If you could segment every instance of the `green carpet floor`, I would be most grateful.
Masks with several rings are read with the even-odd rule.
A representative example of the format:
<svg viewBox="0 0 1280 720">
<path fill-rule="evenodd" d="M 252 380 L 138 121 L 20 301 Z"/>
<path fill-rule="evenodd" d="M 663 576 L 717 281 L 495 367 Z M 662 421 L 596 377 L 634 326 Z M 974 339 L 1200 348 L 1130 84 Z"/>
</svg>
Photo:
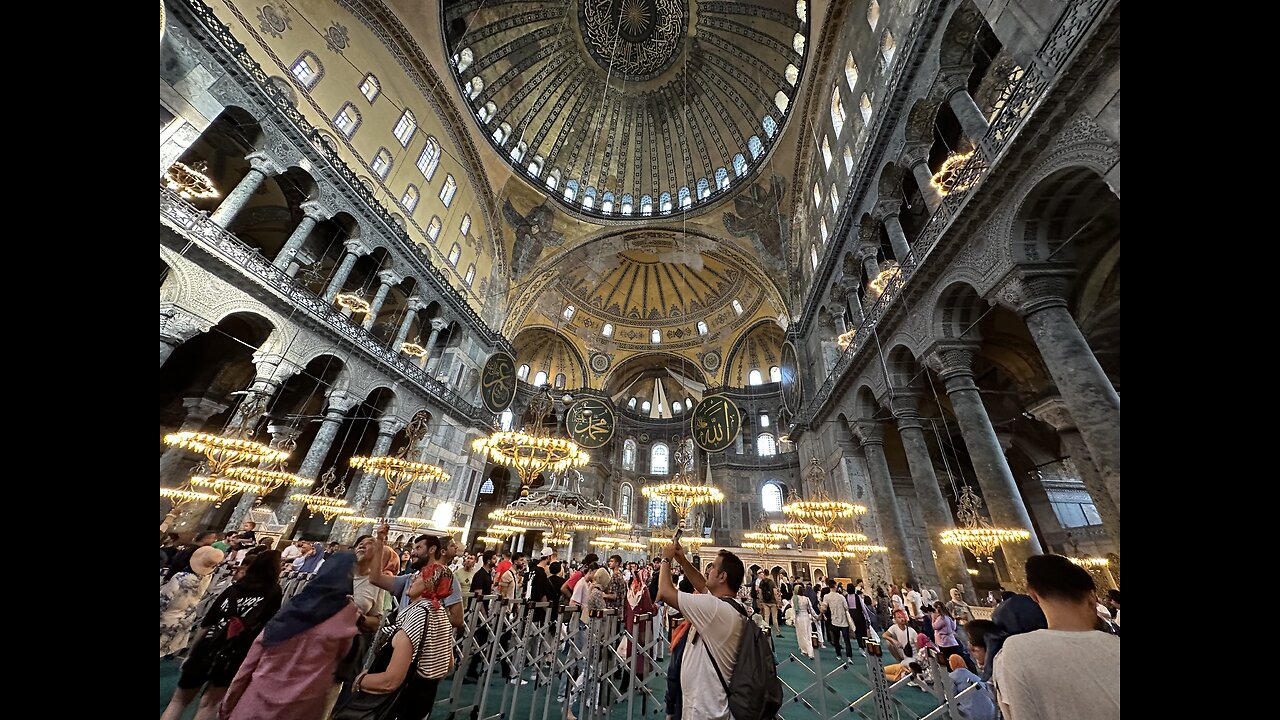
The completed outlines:
<svg viewBox="0 0 1280 720">
<path fill-rule="evenodd" d="M 784 704 L 779 713 L 786 720 L 816 720 L 822 717 L 819 691 L 812 671 L 815 663 L 799 655 L 792 628 L 785 628 L 783 636 L 775 640 L 779 676 L 788 687 L 784 687 Z M 547 720 L 561 717 L 554 698 L 555 687 L 537 688 L 534 683 L 517 687 L 496 682 L 489 687 L 485 716 L 495 716 L 504 702 L 508 703 L 512 693 L 516 693 L 516 712 L 503 720 L 543 720 L 545 707 Z M 825 695 L 825 716 L 831 718 L 846 714 L 847 704 L 870 690 L 864 678 L 865 665 L 855 649 L 855 668 L 840 670 L 828 679 Z M 915 688 L 904 687 L 894 695 L 902 701 L 900 717 L 921 716 L 937 705 L 933 696 Z M 162 660 L 160 664 L 160 713 L 165 708 L 178 680 L 180 663 L 173 660 Z M 455 689 L 451 676 L 442 681 L 437 697 L 437 708 L 432 714 L 433 720 L 444 720 L 447 701 L 453 697 Z M 646 700 L 642 693 L 632 691 L 632 713 L 634 720 L 644 717 L 662 717 L 661 703 L 648 703 L 648 714 L 641 714 Z M 461 683 L 455 696 L 459 707 L 474 702 L 477 685 Z M 836 669 L 836 658 L 833 650 L 829 647 L 820 650 L 822 671 L 827 674 Z M 625 699 L 611 708 L 608 720 L 625 720 L 629 714 Z M 648 683 L 658 701 L 665 695 L 665 680 L 654 675 Z M 193 702 L 184 718 L 193 718 L 197 703 Z M 872 713 L 872 707 L 865 705 L 858 708 L 869 717 Z M 532 672 L 526 671 L 525 679 L 532 679 Z"/>
</svg>

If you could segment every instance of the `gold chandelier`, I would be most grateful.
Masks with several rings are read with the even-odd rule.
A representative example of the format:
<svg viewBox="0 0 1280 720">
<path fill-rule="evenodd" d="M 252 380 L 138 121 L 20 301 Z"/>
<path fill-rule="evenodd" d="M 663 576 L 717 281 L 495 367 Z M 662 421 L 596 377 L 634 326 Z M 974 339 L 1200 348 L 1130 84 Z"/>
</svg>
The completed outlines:
<svg viewBox="0 0 1280 720">
<path fill-rule="evenodd" d="M 411 452 L 416 457 L 419 441 L 427 435 L 429 415 L 426 411 L 418 411 L 405 429 L 406 439 L 405 444 L 392 456 L 352 456 L 349 460 L 350 466 L 381 478 L 386 482 L 389 491 L 386 505 L 388 517 L 400 493 L 414 482 L 423 481 L 445 482 L 449 480 L 448 473 L 438 466 L 419 462 L 410 458 Z"/>
<path fill-rule="evenodd" d="M 355 293 L 341 293 L 335 296 L 335 300 L 336 304 L 345 309 L 350 311 L 354 314 L 361 314 L 368 313 L 371 308 L 370 303 L 359 295 Z"/>
<path fill-rule="evenodd" d="M 404 342 L 401 346 L 401 351 L 408 355 L 416 357 L 424 357 L 426 354 L 426 349 L 422 346 L 416 343 L 410 342 Z"/>
<path fill-rule="evenodd" d="M 257 493 L 259 498 L 285 486 L 296 487 L 311 487 L 315 481 L 276 469 L 265 469 L 257 467 L 241 465 L 230 468 L 225 472 L 225 478 L 242 481 L 260 486 L 262 490 Z"/>
<path fill-rule="evenodd" d="M 168 188 L 186 200 L 216 198 L 220 194 L 207 175 L 207 163 L 199 161 L 190 166 L 180 162 L 176 162 L 167 169 L 165 176 L 165 183 Z"/>
<path fill-rule="evenodd" d="M 586 466 L 591 457 L 570 439 L 553 437 L 543 428 L 543 423 L 554 407 L 554 402 L 550 396 L 551 386 L 542 386 L 530 404 L 530 410 L 533 415 L 530 431 L 500 431 L 475 440 L 472 445 L 473 451 L 481 454 L 496 464 L 514 468 L 519 475 L 521 483 L 520 497 L 527 497 L 534 479 L 544 472 L 557 474 Z"/>
<path fill-rule="evenodd" d="M 796 524 L 796 530 L 801 525 L 817 526 L 818 531 L 806 533 L 820 540 L 830 533 L 838 530 L 837 523 L 842 520 L 866 513 L 868 509 L 864 505 L 835 500 L 826 491 L 827 473 L 815 457 L 811 459 L 807 483 L 812 489 L 807 499 L 794 498 L 781 509 L 788 520 L 788 524 Z"/>
<path fill-rule="evenodd" d="M 930 184 L 942 195 L 963 190 L 969 188 L 969 183 L 960 181 L 960 171 L 972 155 L 972 151 L 965 153 L 951 153 L 936 173 L 930 178 Z"/>
<path fill-rule="evenodd" d="M 710 544 L 712 539 L 699 536 L 683 536 L 678 540 L 682 546 L 694 548 L 695 549 Z M 650 545 L 665 545 L 671 543 L 671 538 L 666 537 L 654 536 L 649 539 Z"/>
<path fill-rule="evenodd" d="M 558 476 L 553 472 L 548 485 L 514 500 L 505 507 L 490 512 L 488 518 L 502 525 L 512 525 L 524 528 L 547 528 L 550 532 L 542 538 L 549 547 L 569 542 L 571 530 L 609 533 L 630 530 L 632 525 L 621 520 L 612 508 L 588 497 L 569 487 L 569 475 L 565 473 Z M 581 483 L 581 472 L 574 470 L 578 483 Z"/>
<path fill-rule="evenodd" d="M 236 466 L 259 465 L 277 469 L 290 454 L 291 447 L 275 448 L 252 440 L 258 422 L 265 415 L 268 397 L 263 392 L 248 392 L 232 416 L 238 419 L 221 434 L 187 431 L 167 434 L 164 438 L 165 444 L 205 456 L 205 460 L 193 468 L 190 484 L 210 491 L 215 497 L 215 507 L 220 507 L 227 499 L 240 492 L 262 493 L 266 487 L 253 480 L 232 477 L 227 473 Z"/>
<path fill-rule="evenodd" d="M 379 523 L 380 519 L 356 514 L 347 514 L 338 516 L 339 521 L 348 523 L 354 526 L 373 525 Z"/>
<path fill-rule="evenodd" d="M 1108 559 L 1100 557 L 1070 557 L 1068 558 L 1072 563 L 1091 571 L 1106 568 L 1111 563 Z"/>
<path fill-rule="evenodd" d="M 962 547 L 968 550 L 977 558 L 994 564 L 994 553 L 997 548 L 1006 543 L 1027 542 L 1030 537 L 1030 532 L 1024 529 L 994 527 L 979 511 L 984 503 L 967 484 L 960 494 L 956 516 L 960 523 L 960 527 L 942 532 L 940 538 L 943 544 Z"/>
<path fill-rule="evenodd" d="M 331 466 L 321 477 L 321 485 L 314 494 L 308 493 L 297 493 L 290 496 L 290 500 L 300 503 L 306 506 L 312 517 L 318 512 L 324 517 L 326 522 L 332 521 L 336 516 L 352 514 L 352 510 L 348 505 L 348 501 L 344 498 L 347 488 L 345 479 L 339 483 L 336 479 L 335 469 Z M 332 482 L 334 487 L 329 489 Z"/>
<path fill-rule="evenodd" d="M 670 482 L 648 485 L 641 488 L 642 495 L 646 498 L 655 498 L 666 502 L 671 505 L 677 516 L 679 532 L 685 529 L 687 517 L 695 505 L 721 503 L 724 499 L 723 491 L 714 486 L 697 482 L 692 465 L 693 455 L 688 443 L 684 442 L 679 436 L 673 439 L 676 449 L 672 456 L 676 463 L 677 471 Z M 681 471 L 690 479 L 684 480 Z M 681 538 L 682 543 L 689 539 Z"/>
<path fill-rule="evenodd" d="M 495 537 L 488 535 L 481 535 L 476 538 L 476 540 L 487 546 L 499 546 L 506 540 L 503 538 Z"/>
<path fill-rule="evenodd" d="M 882 295 L 884 291 L 888 286 L 890 282 L 900 274 L 901 269 L 898 263 L 894 261 L 887 261 L 883 269 L 868 284 L 868 298 L 875 299 Z"/>
</svg>

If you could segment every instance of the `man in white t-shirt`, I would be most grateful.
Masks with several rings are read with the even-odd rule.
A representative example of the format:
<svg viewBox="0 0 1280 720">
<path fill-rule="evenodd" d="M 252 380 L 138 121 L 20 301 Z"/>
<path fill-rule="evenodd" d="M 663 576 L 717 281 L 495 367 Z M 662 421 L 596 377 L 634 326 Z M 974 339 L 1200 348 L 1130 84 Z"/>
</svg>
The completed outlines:
<svg viewBox="0 0 1280 720">
<path fill-rule="evenodd" d="M 663 548 L 659 584 L 659 599 L 675 609 L 690 621 L 691 627 L 681 663 L 680 682 L 682 693 L 682 720 L 731 720 L 725 688 L 735 669 L 745 614 L 733 599 L 741 588 L 745 573 L 744 564 L 735 554 L 720 550 L 705 576 L 686 557 L 677 540 Z M 678 591 L 672 577 L 672 561 L 678 561 L 699 595 Z"/>
<path fill-rule="evenodd" d="M 1027 593 L 1041 606 L 1049 628 L 1008 637 L 995 660 L 993 678 L 1001 711 L 1005 720 L 1065 720 L 1079 718 L 1094 720 L 1120 720 L 1120 637 L 1097 630 L 1096 598 L 1093 582 L 1088 572 L 1059 555 L 1038 555 L 1026 561 Z"/>
<path fill-rule="evenodd" d="M 289 563 L 298 558 L 302 555 L 302 551 L 300 547 L 302 541 L 295 541 L 287 546 L 282 552 L 281 555 L 282 562 Z"/>
</svg>

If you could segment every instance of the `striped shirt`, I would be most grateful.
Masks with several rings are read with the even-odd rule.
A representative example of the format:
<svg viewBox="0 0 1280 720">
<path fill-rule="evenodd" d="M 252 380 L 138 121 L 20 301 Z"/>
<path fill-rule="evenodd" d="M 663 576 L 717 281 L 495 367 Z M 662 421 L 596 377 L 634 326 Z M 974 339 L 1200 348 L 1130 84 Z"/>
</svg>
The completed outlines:
<svg viewBox="0 0 1280 720">
<path fill-rule="evenodd" d="M 453 669 L 452 628 L 447 611 L 443 607 L 434 608 L 429 600 L 420 600 L 401 611 L 400 626 L 410 641 L 414 656 L 418 657 L 417 675 L 428 678 L 442 677 Z M 425 633 L 428 645 L 419 653 L 419 643 L 424 639 L 424 625 L 431 626 Z M 433 642 L 433 638 L 438 638 L 440 642 Z"/>
</svg>

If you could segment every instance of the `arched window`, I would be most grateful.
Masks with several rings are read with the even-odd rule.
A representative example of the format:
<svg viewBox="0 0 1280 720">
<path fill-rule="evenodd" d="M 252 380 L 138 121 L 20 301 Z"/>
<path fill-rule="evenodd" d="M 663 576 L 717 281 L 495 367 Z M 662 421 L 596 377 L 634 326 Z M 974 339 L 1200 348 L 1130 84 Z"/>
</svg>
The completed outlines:
<svg viewBox="0 0 1280 720">
<path fill-rule="evenodd" d="M 657 329 L 653 329 L 651 332 L 651 344 L 661 344 L 661 332 Z"/>
<path fill-rule="evenodd" d="M 771 366 L 769 372 L 770 382 L 774 383 L 778 383 L 782 381 L 780 369 L 778 366 Z"/>
<path fill-rule="evenodd" d="M 471 216 L 465 213 L 460 224 L 460 233 L 464 236 L 468 234 L 472 224 Z"/>
<path fill-rule="evenodd" d="M 415 186 L 409 185 L 406 189 L 401 199 L 401 204 L 407 212 L 412 212 L 416 206 L 419 200 L 419 192 Z"/>
<path fill-rule="evenodd" d="M 829 170 L 833 159 L 833 157 L 828 138 L 824 132 L 821 149 L 824 161 L 825 169 Z"/>
<path fill-rule="evenodd" d="M 707 178 L 703 177 L 697 181 L 697 191 L 699 200 L 709 197 L 711 193 L 710 184 Z"/>
<path fill-rule="evenodd" d="M 476 268 L 474 264 L 470 264 L 468 268 L 464 277 L 464 284 L 469 287 L 471 287 L 476 273 Z"/>
<path fill-rule="evenodd" d="M 692 203 L 692 199 L 690 191 L 687 186 L 682 186 L 678 192 L 679 205 L 682 209 L 690 207 Z"/>
<path fill-rule="evenodd" d="M 793 48 L 796 53 L 803 56 L 805 49 L 805 36 L 797 32 L 793 38 Z"/>
<path fill-rule="evenodd" d="M 633 197 L 630 193 L 622 195 L 620 211 L 622 215 L 627 216 L 632 215 L 634 207 Z"/>
<path fill-rule="evenodd" d="M 635 410 L 637 402 L 637 397 L 631 397 L 627 404 L 628 409 Z"/>
<path fill-rule="evenodd" d="M 291 67 L 291 74 L 303 89 L 308 90 L 314 88 L 324 74 L 323 66 L 316 55 L 310 51 L 304 51 L 297 59 Z"/>
<path fill-rule="evenodd" d="M 650 216 L 653 212 L 653 204 L 652 197 L 648 195 L 643 195 L 641 199 L 640 212 L 641 216 Z"/>
<path fill-rule="evenodd" d="M 886 68 L 891 65 L 896 50 L 896 46 L 891 31 L 886 30 L 882 39 L 881 48 L 881 57 L 883 58 Z"/>
<path fill-rule="evenodd" d="M 761 494 L 762 506 L 765 513 L 781 513 L 783 502 L 783 491 L 781 485 L 776 482 L 771 481 L 765 483 L 762 488 Z"/>
<path fill-rule="evenodd" d="M 582 201 L 582 205 L 584 208 L 591 209 L 595 207 L 596 190 L 592 187 L 588 187 L 585 191 Z"/>
<path fill-rule="evenodd" d="M 757 439 L 757 455 L 761 457 L 771 457 L 777 454 L 776 443 L 774 436 L 769 433 L 761 433 Z"/>
<path fill-rule="evenodd" d="M 571 202 L 576 199 L 578 190 L 578 182 L 575 180 L 570 180 L 565 184 L 564 201 Z"/>
<path fill-rule="evenodd" d="M 727 170 L 722 167 L 715 171 L 716 184 L 718 189 L 726 189 L 729 185 L 729 179 Z"/>
<path fill-rule="evenodd" d="M 564 373 L 558 373 L 555 377 L 554 383 L 554 387 L 562 389 L 566 387 L 566 377 Z"/>
<path fill-rule="evenodd" d="M 749 371 L 748 380 L 748 384 L 754 386 L 759 385 L 763 383 L 761 372 L 757 369 L 753 369 Z"/>
<path fill-rule="evenodd" d="M 742 315 L 744 311 L 743 307 L 739 301 L 736 298 L 731 301 L 731 305 L 737 315 L 740 316 Z"/>
<path fill-rule="evenodd" d="M 748 141 L 748 148 L 752 155 L 753 160 L 759 158 L 763 153 L 763 143 L 758 137 L 753 135 Z"/>
<path fill-rule="evenodd" d="M 659 442 L 655 442 L 651 448 L 650 467 L 650 473 L 656 475 L 666 475 L 669 470 L 669 448 L 665 443 Z"/>
<path fill-rule="evenodd" d="M 672 410 L 674 414 L 679 414 L 683 412 L 683 407 L 680 401 L 676 401 L 672 403 Z"/>
<path fill-rule="evenodd" d="M 831 103 L 831 116 L 835 134 L 838 138 L 844 126 L 846 115 L 843 109 L 839 88 L 837 84 L 833 89 Z"/>
<path fill-rule="evenodd" d="M 519 368 L 517 374 L 518 379 L 523 380 L 527 380 L 530 370 L 530 366 L 527 364 L 522 364 Z"/>
<path fill-rule="evenodd" d="M 474 59 L 474 54 L 470 48 L 463 48 L 455 58 L 455 63 L 458 73 L 464 72 L 472 63 Z"/>
<path fill-rule="evenodd" d="M 484 82 L 482 78 L 477 76 L 473 78 L 466 83 L 466 87 L 468 98 L 473 100 L 477 98 L 484 89 Z"/>
<path fill-rule="evenodd" d="M 648 525 L 651 527 L 664 527 L 667 523 L 667 502 L 665 497 L 655 496 L 649 500 L 648 507 Z"/>
<path fill-rule="evenodd" d="M 528 166 L 528 171 L 531 176 L 536 177 L 540 175 L 543 166 L 544 160 L 541 155 L 536 155 L 531 161 Z"/>
<path fill-rule="evenodd" d="M 667 191 L 660 194 L 659 203 L 659 211 L 664 214 L 671 212 L 673 207 L 671 197 Z"/>
<path fill-rule="evenodd" d="M 441 154 L 440 145 L 434 137 L 428 136 L 426 146 L 422 152 L 417 162 L 417 166 L 427 180 L 431 180 L 438 166 Z"/>
<path fill-rule="evenodd" d="M 843 153 L 845 169 L 847 174 L 852 175 L 854 164 L 854 160 L 850 146 L 846 146 Z"/>
<path fill-rule="evenodd" d="M 819 183 L 815 181 L 813 188 L 813 197 L 815 209 L 820 211 L 822 204 L 822 196 Z"/>
<path fill-rule="evenodd" d="M 361 115 L 354 105 L 347 101 L 343 106 L 339 112 L 333 119 L 333 125 L 337 129 L 347 138 L 352 138 L 362 121 Z"/>
<path fill-rule="evenodd" d="M 771 426 L 770 416 L 766 413 L 763 412 L 759 414 L 758 421 L 759 425 L 763 428 L 767 428 Z"/>
<path fill-rule="evenodd" d="M 446 208 L 449 207 L 456 193 L 457 187 L 457 183 L 453 176 L 450 174 L 447 175 L 442 187 L 439 197 Z"/>
<path fill-rule="evenodd" d="M 371 170 L 382 179 L 386 179 L 392 166 L 392 158 L 390 152 L 384 148 L 380 148 L 370 165 Z"/>
<path fill-rule="evenodd" d="M 629 438 L 624 441 L 623 447 L 622 462 L 623 470 L 634 471 L 636 467 L 637 445 L 635 441 Z M 628 409 L 634 409 L 636 398 L 632 397 L 628 405 Z"/>
<path fill-rule="evenodd" d="M 762 119 L 762 125 L 768 139 L 772 139 L 777 133 L 778 128 L 775 119 L 770 115 L 765 115 Z"/>
<path fill-rule="evenodd" d="M 504 431 L 509 431 L 513 428 L 514 413 L 509 409 L 503 411 L 500 417 L 501 429 Z M 528 365 L 522 367 L 527 376 Z"/>
<path fill-rule="evenodd" d="M 403 147 L 407 147 L 417 129 L 416 119 L 411 111 L 405 110 L 394 129 L 393 134 Z"/>
<path fill-rule="evenodd" d="M 541 387 L 547 383 L 548 375 L 545 371 L 539 371 L 534 375 L 533 385 L 537 387 Z"/>
<path fill-rule="evenodd" d="M 360 93 L 365 97 L 368 102 L 372 103 L 376 98 L 380 92 L 380 84 L 376 77 L 370 73 L 365 76 L 359 88 Z"/>
<path fill-rule="evenodd" d="M 733 163 L 736 175 L 740 177 L 745 175 L 747 171 L 747 161 L 742 153 L 737 153 L 733 159 Z"/>
<path fill-rule="evenodd" d="M 607 191 L 602 195 L 601 210 L 604 213 L 609 213 L 613 212 L 614 204 L 614 196 L 612 192 Z"/>
<path fill-rule="evenodd" d="M 699 320 L 696 324 L 697 330 L 700 336 L 704 336 L 708 334 L 709 331 L 707 323 L 705 321 Z"/>
<path fill-rule="evenodd" d="M 849 90 L 853 92 L 858 79 L 858 70 L 856 62 L 850 51 L 847 56 L 845 67 L 845 77 Z"/>
<path fill-rule="evenodd" d="M 442 224 L 439 217 L 433 216 L 429 222 L 427 229 L 427 234 L 432 241 L 436 241 L 438 238 L 442 228 Z"/>
<path fill-rule="evenodd" d="M 561 171 L 557 168 L 556 169 L 552 169 L 547 178 L 546 182 L 548 189 L 554 190 L 558 187 L 561 176 Z"/>
<path fill-rule="evenodd" d="M 613 333 L 614 327 L 612 323 L 604 323 L 602 330 L 602 336 L 607 338 L 611 337 Z"/>
<path fill-rule="evenodd" d="M 860 109 L 864 124 L 869 122 L 872 112 L 872 103 L 870 97 L 864 92 L 861 99 Z"/>
<path fill-rule="evenodd" d="M 479 495 L 491 495 L 495 493 L 496 489 L 493 481 L 491 478 L 487 478 L 482 484 L 479 490 Z"/>
<path fill-rule="evenodd" d="M 522 160 L 527 149 L 527 143 L 521 141 L 514 147 L 512 149 L 510 153 L 510 157 L 512 161 L 518 163 Z"/>
<path fill-rule="evenodd" d="M 796 7 L 796 13 L 801 22 L 807 22 L 807 5 L 806 0 L 797 0 Z"/>
<path fill-rule="evenodd" d="M 774 101 L 776 106 L 781 112 L 785 113 L 789 105 L 789 98 L 784 92 L 778 91 L 775 95 Z"/>
<path fill-rule="evenodd" d="M 477 115 L 481 122 L 486 123 L 494 117 L 496 113 L 496 105 L 492 102 L 488 102 L 477 111 Z"/>
<path fill-rule="evenodd" d="M 867 14 L 867 20 L 872 30 L 876 30 L 880 16 L 880 10 L 878 0 L 871 0 L 868 7 Z"/>
<path fill-rule="evenodd" d="M 811 265 L 812 270 L 816 271 L 819 263 L 819 259 L 816 244 L 811 243 L 810 247 Z"/>
<path fill-rule="evenodd" d="M 623 483 L 620 491 L 619 514 L 625 521 L 629 522 L 630 518 L 633 495 L 633 491 L 632 486 L 628 483 Z"/>
<path fill-rule="evenodd" d="M 448 261 L 450 265 L 456 268 L 460 258 L 461 248 L 458 243 L 454 243 L 451 248 L 448 255 Z"/>
<path fill-rule="evenodd" d="M 827 225 L 824 217 L 820 219 L 820 235 L 824 246 L 827 241 L 829 236 L 828 231 Z"/>
<path fill-rule="evenodd" d="M 790 85 L 795 86 L 798 81 L 799 69 L 793 64 L 788 64 L 785 70 L 785 78 Z"/>
<path fill-rule="evenodd" d="M 566 305 L 562 312 L 562 317 L 566 320 L 571 320 L 574 315 L 576 311 L 576 307 L 571 304 Z"/>
<path fill-rule="evenodd" d="M 831 199 L 833 214 L 838 212 L 840 200 L 836 184 L 832 183 L 829 195 Z"/>
<path fill-rule="evenodd" d="M 492 136 L 495 142 L 502 146 L 509 137 L 511 133 L 511 127 L 508 123 L 504 122 L 495 130 Z"/>
</svg>

